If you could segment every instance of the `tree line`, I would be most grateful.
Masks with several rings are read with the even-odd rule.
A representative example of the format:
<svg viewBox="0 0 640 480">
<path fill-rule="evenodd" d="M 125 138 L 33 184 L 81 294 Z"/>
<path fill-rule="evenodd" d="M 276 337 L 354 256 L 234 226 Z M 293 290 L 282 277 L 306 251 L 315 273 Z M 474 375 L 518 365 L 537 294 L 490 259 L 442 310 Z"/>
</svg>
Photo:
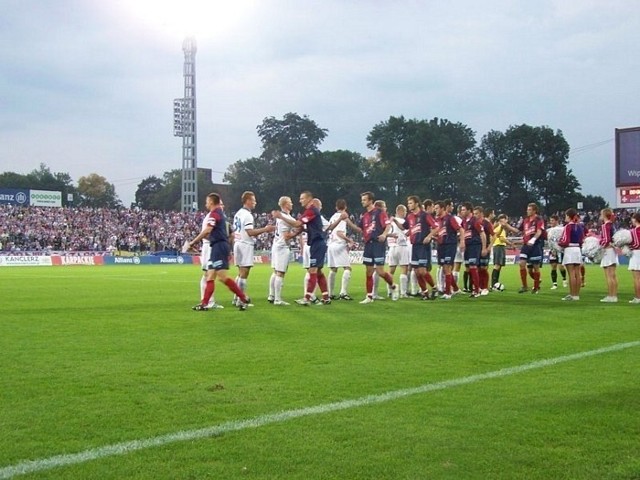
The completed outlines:
<svg viewBox="0 0 640 480">
<path fill-rule="evenodd" d="M 606 207 L 603 197 L 581 194 L 579 182 L 568 166 L 570 148 L 561 131 L 544 126 L 515 125 L 503 132 L 492 129 L 477 142 L 475 132 L 464 124 L 444 119 L 410 119 L 392 116 L 374 126 L 366 138 L 368 148 L 375 153 L 369 157 L 349 150 L 321 151 L 320 147 L 329 132 L 307 116 L 289 112 L 281 118 L 267 117 L 256 127 L 262 151 L 259 156 L 236 161 L 224 173 L 225 203 L 231 211 L 239 208 L 242 191 L 253 190 L 258 196 L 257 212 L 275 209 L 280 195 L 290 195 L 296 201 L 301 190 L 309 190 L 323 201 L 326 209 L 332 210 L 336 199 L 345 198 L 352 211 L 359 209 L 361 191 L 371 191 L 379 198 L 386 200 L 390 208 L 405 202 L 408 195 L 434 199 L 451 199 L 456 202 L 469 201 L 512 215 L 521 215 L 529 202 L 536 202 L 546 214 L 555 212 L 583 202 L 585 210 L 593 211 Z M 52 173 L 46 165 L 24 176 L 9 171 L 0 175 L 0 187 L 56 190 L 74 194 L 74 205 L 114 208 L 122 205 L 112 184 L 96 173 L 81 177 L 75 186 L 67 173 Z M 177 169 L 144 178 L 137 186 L 134 203 L 141 208 L 167 211 L 180 209 L 181 187 L 181 170 Z M 201 171 L 198 176 L 198 189 L 203 206 L 206 194 L 219 188 Z"/>
<path fill-rule="evenodd" d="M 581 194 L 579 182 L 568 166 L 570 148 L 561 131 L 542 126 L 519 125 L 510 127 L 504 132 L 490 131 L 477 143 L 474 130 L 461 123 L 437 118 L 422 120 L 393 116 L 373 127 L 367 137 L 367 146 L 376 153 L 369 158 L 347 150 L 321 151 L 319 146 L 329 133 L 306 116 L 288 113 L 281 120 L 269 116 L 256 128 L 262 144 L 262 154 L 258 157 L 237 161 L 226 172 L 224 180 L 230 184 L 233 198 L 240 198 L 241 191 L 253 189 L 259 196 L 258 210 L 268 211 L 282 194 L 295 195 L 307 188 L 331 207 L 337 198 L 345 198 L 353 211 L 358 209 L 360 192 L 371 191 L 393 208 L 411 195 L 434 199 L 452 199 L 456 202 L 469 201 L 512 215 L 521 214 L 529 202 L 535 202 L 547 213 L 563 210 L 582 201 L 586 210 L 597 210 L 607 205 L 603 197 Z"/>
<path fill-rule="evenodd" d="M 48 166 L 41 163 L 39 167 L 26 174 L 19 174 L 11 171 L 0 173 L 0 188 L 24 189 L 58 191 L 62 192 L 63 206 L 103 207 L 112 208 L 123 207 L 116 193 L 114 185 L 108 182 L 106 178 L 96 173 L 80 177 L 76 186 L 68 173 L 60 172 L 52 172 Z M 73 200 L 68 200 L 70 194 Z"/>
</svg>

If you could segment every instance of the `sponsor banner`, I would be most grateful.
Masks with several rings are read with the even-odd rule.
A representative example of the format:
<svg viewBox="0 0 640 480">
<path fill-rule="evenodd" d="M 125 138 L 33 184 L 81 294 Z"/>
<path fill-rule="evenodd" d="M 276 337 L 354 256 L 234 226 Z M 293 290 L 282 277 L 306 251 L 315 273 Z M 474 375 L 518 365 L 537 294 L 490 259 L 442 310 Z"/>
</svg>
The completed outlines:
<svg viewBox="0 0 640 480">
<path fill-rule="evenodd" d="M 28 206 L 30 198 L 28 189 L 12 189 L 0 188 L 0 204 L 9 205 Z"/>
<path fill-rule="evenodd" d="M 62 192 L 59 191 L 29 190 L 30 206 L 58 207 L 62 207 Z"/>
<path fill-rule="evenodd" d="M 104 257 L 97 255 L 52 255 L 52 264 L 55 266 L 82 265 L 89 266 L 104 265 Z"/>
<path fill-rule="evenodd" d="M 120 256 L 110 256 L 112 257 L 106 256 L 108 257 L 104 257 L 104 265 L 140 265 L 142 262 L 141 257 L 135 256 L 126 257 Z"/>
<path fill-rule="evenodd" d="M 4 266 L 8 267 L 13 266 L 52 266 L 52 258 L 49 256 L 38 256 L 24 255 L 16 256 L 9 255 L 5 256 L 0 256 L 0 267 Z"/>
<path fill-rule="evenodd" d="M 148 263 L 152 264 L 173 265 L 190 265 L 196 263 L 196 260 L 199 265 L 199 257 L 193 257 L 189 255 L 167 256 L 164 255 L 160 256 L 152 256 L 148 257 L 150 261 Z"/>
<path fill-rule="evenodd" d="M 103 257 L 104 263 L 106 265 L 191 265 L 197 262 L 199 263 L 199 257 L 193 257 L 189 255 L 167 256 L 163 255 L 159 256 L 155 255 L 145 255 L 143 256 L 107 256 Z"/>
</svg>

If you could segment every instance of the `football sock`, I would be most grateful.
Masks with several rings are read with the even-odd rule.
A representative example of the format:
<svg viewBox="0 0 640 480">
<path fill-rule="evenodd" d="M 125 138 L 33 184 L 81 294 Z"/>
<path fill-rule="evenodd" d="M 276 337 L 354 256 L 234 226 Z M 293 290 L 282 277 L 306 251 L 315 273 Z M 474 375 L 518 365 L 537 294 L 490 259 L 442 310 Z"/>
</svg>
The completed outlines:
<svg viewBox="0 0 640 480">
<path fill-rule="evenodd" d="M 276 273 L 274 271 L 271 275 L 269 285 L 269 297 L 275 297 L 275 280 L 277 277 Z"/>
<path fill-rule="evenodd" d="M 244 303 L 248 302 L 247 301 L 247 297 L 234 280 L 230 278 L 226 278 L 224 282 L 227 287 Z"/>
<path fill-rule="evenodd" d="M 445 288 L 444 290 L 446 295 L 451 295 L 452 291 L 453 283 L 453 275 L 451 274 L 446 274 L 445 277 Z"/>
<path fill-rule="evenodd" d="M 366 278 L 366 289 L 367 295 L 371 296 L 373 295 L 373 291 L 374 283 L 373 276 L 367 275 Z"/>
<path fill-rule="evenodd" d="M 337 272 L 331 269 L 328 275 L 328 291 L 330 296 L 335 294 L 335 281 L 337 274 Z"/>
<path fill-rule="evenodd" d="M 401 295 L 405 295 L 407 294 L 408 282 L 408 276 L 405 274 L 401 274 L 400 277 L 400 293 Z"/>
<path fill-rule="evenodd" d="M 309 282 L 310 276 L 308 269 L 307 271 L 304 278 L 303 285 L 303 296 L 305 296 L 307 292 L 307 287 Z"/>
<path fill-rule="evenodd" d="M 274 300 L 280 301 L 281 299 L 281 295 L 283 284 L 283 277 L 276 275 L 274 279 Z"/>
<path fill-rule="evenodd" d="M 478 292 L 480 288 L 480 279 L 478 269 L 475 267 L 470 267 L 469 271 L 471 279 L 471 283 L 472 289 L 474 293 L 478 293 Z"/>
<path fill-rule="evenodd" d="M 520 268 L 520 274 L 522 285 L 525 288 L 527 288 L 527 269 L 525 268 Z"/>
<path fill-rule="evenodd" d="M 207 305 L 209 302 L 214 291 L 215 286 L 213 280 L 207 280 L 204 295 L 201 302 L 202 305 Z"/>
<path fill-rule="evenodd" d="M 435 283 L 430 273 L 430 272 L 427 271 L 425 275 L 425 279 L 431 288 L 435 288 Z"/>
<path fill-rule="evenodd" d="M 412 293 L 416 293 L 417 289 L 417 278 L 415 270 L 412 269 L 410 273 L 410 277 L 411 291 Z"/>
<path fill-rule="evenodd" d="M 318 272 L 317 277 L 317 283 L 320 288 L 323 299 L 326 300 L 329 298 L 328 296 L 327 279 L 323 272 Z"/>
<path fill-rule="evenodd" d="M 309 280 L 307 284 L 307 288 L 305 297 L 308 301 L 313 296 L 318 280 L 318 274 L 316 273 L 309 273 Z"/>
<path fill-rule="evenodd" d="M 373 281 L 372 291 L 371 292 L 374 296 L 377 295 L 378 290 L 379 278 L 379 277 L 376 270 L 375 272 L 375 269 L 372 277 Z"/>
<path fill-rule="evenodd" d="M 539 289 L 540 287 L 540 272 L 538 271 L 533 271 L 534 285 L 534 289 Z"/>
<path fill-rule="evenodd" d="M 340 294 L 344 294 L 344 295 L 348 294 L 348 290 L 351 277 L 351 270 L 349 269 L 345 269 L 343 273 L 341 285 L 341 290 Z"/>
</svg>

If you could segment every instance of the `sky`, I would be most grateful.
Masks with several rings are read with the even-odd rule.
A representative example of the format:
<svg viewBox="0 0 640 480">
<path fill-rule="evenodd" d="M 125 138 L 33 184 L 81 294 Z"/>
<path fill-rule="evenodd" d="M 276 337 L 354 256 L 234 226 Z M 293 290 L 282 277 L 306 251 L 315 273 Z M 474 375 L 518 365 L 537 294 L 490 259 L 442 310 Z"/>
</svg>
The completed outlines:
<svg viewBox="0 0 640 480">
<path fill-rule="evenodd" d="M 95 172 L 114 185 L 121 201 L 129 206 L 142 179 L 181 167 L 181 139 L 173 136 L 173 99 L 184 96 L 182 39 L 193 34 L 197 40 L 196 75 L 199 166 L 213 169 L 213 182 L 220 182 L 229 164 L 261 154 L 256 128 L 266 117 L 282 118 L 288 111 L 306 115 L 329 133 L 320 150 L 349 149 L 370 157 L 365 138 L 374 126 L 392 116 L 420 119 L 443 118 L 469 126 L 476 134 L 478 143 L 487 132 L 522 124 L 560 129 L 572 148 L 568 164 L 580 182 L 583 194 L 600 195 L 614 204 L 614 128 L 640 127 L 640 0 L 613 1 L 571 0 L 434 1 L 264 0 L 199 1 L 195 0 L 3 0 L 0 20 L 0 172 L 28 173 L 44 162 L 52 171 L 69 173 L 74 180 Z"/>
</svg>

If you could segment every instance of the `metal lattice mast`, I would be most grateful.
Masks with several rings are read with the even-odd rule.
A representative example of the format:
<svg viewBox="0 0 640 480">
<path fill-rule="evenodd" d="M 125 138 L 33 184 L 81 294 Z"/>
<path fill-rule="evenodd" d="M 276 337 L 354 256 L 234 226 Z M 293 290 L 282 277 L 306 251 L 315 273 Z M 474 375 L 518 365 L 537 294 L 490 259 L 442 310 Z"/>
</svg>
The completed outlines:
<svg viewBox="0 0 640 480">
<path fill-rule="evenodd" d="M 196 81 L 195 56 L 197 49 L 195 38 L 187 37 L 183 42 L 183 49 L 185 57 L 184 64 L 184 98 L 174 99 L 174 135 L 183 138 L 182 153 L 182 184 L 181 209 L 184 213 L 198 210 L 197 165 L 197 134 L 196 111 Z"/>
</svg>

